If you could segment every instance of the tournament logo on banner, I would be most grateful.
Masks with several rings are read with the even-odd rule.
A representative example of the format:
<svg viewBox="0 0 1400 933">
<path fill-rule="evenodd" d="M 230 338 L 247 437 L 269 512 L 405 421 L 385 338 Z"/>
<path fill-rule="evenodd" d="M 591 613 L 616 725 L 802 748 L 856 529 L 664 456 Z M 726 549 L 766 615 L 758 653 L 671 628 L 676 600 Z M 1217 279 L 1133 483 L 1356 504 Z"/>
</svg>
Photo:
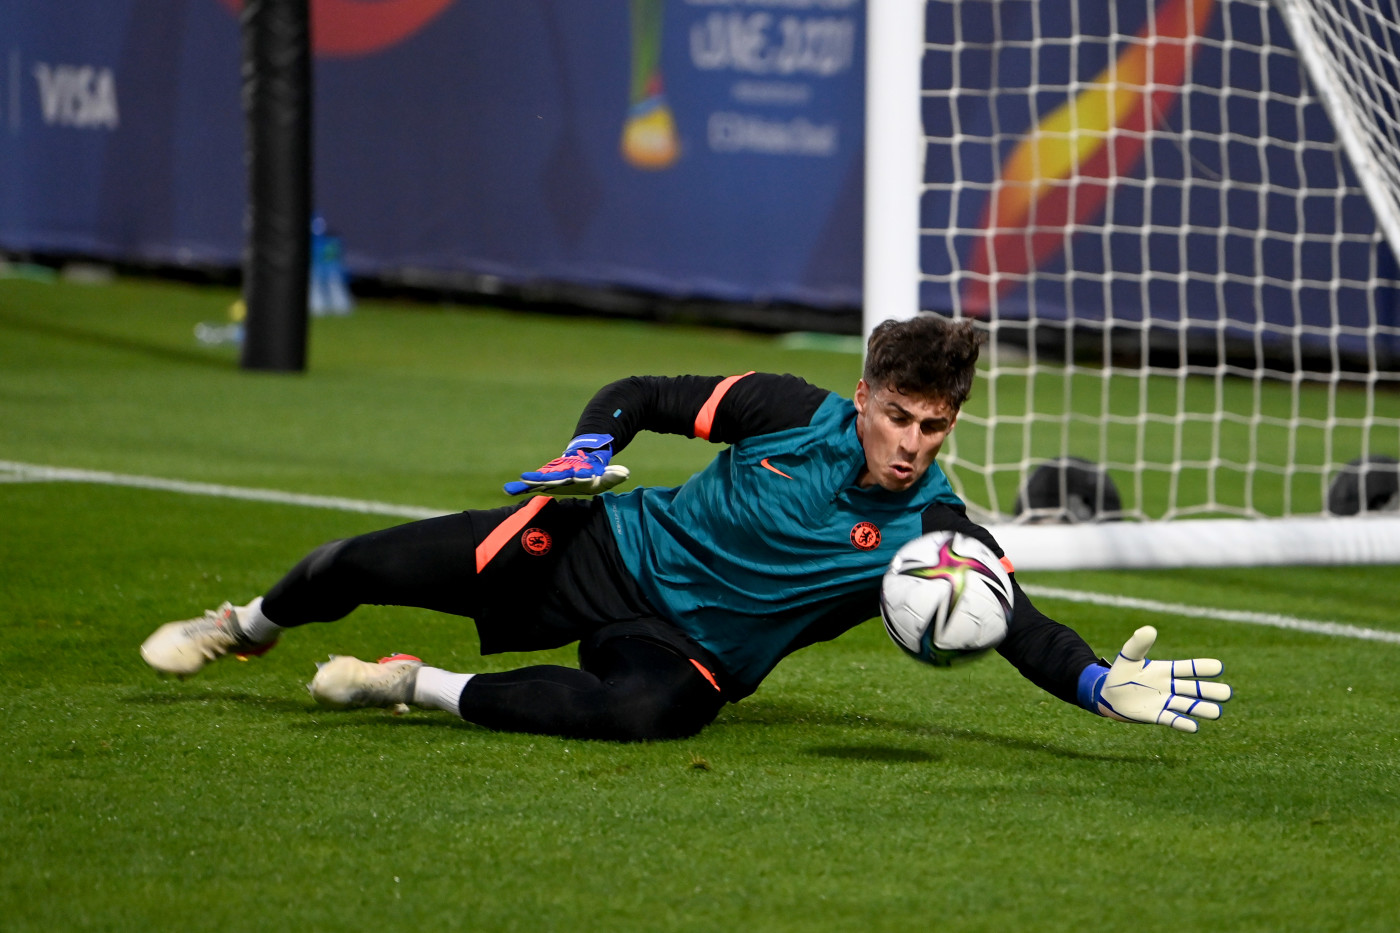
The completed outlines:
<svg viewBox="0 0 1400 933">
<path fill-rule="evenodd" d="M 838 84 L 853 70 L 863 8 L 852 0 L 780 3 L 773 9 L 716 9 L 714 3 L 690 0 L 692 5 L 709 9 L 690 23 L 688 41 L 691 64 L 698 72 L 724 74 L 729 81 L 727 106 L 708 113 L 706 142 L 711 152 L 834 157 L 843 142 L 840 114 L 828 100 L 833 83 Z M 845 127 L 846 131 L 859 133 L 859 127 Z"/>
<path fill-rule="evenodd" d="M 686 0 L 684 30 L 692 81 L 712 109 L 705 117 L 704 149 L 713 154 L 749 153 L 830 158 L 838 155 L 841 125 L 823 99 L 823 84 L 848 78 L 854 65 L 862 8 L 857 0 L 787 0 L 777 3 L 728 4 L 720 0 Z M 655 171 L 672 167 L 681 156 L 682 146 L 675 118 L 665 92 L 663 73 L 663 16 L 667 0 L 632 0 L 630 7 L 631 47 L 630 104 L 621 147 L 624 159 L 635 168 Z"/>
</svg>

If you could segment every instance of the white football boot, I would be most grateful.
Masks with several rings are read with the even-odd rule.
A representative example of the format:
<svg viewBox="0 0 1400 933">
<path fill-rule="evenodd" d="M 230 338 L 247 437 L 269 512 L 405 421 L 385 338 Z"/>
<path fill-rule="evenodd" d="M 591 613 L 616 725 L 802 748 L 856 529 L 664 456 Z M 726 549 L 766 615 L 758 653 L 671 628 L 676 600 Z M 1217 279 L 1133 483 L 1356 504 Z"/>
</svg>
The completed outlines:
<svg viewBox="0 0 1400 933">
<path fill-rule="evenodd" d="M 199 671 L 208 663 L 230 654 L 244 659 L 263 654 L 276 644 L 277 639 L 262 643 L 253 642 L 244 635 L 239 616 L 257 604 L 237 608 L 226 601 L 218 609 L 206 611 L 202 617 L 163 624 L 143 642 L 140 648 L 141 657 L 156 670 L 181 677 L 189 676 Z"/>
<path fill-rule="evenodd" d="M 360 660 L 350 656 L 332 656 L 328 662 L 318 664 L 317 674 L 307 686 L 314 698 L 323 705 L 338 708 L 383 707 L 402 712 L 412 700 L 418 672 L 424 663 L 418 658 L 404 653 L 380 659 L 377 663 Z"/>
</svg>

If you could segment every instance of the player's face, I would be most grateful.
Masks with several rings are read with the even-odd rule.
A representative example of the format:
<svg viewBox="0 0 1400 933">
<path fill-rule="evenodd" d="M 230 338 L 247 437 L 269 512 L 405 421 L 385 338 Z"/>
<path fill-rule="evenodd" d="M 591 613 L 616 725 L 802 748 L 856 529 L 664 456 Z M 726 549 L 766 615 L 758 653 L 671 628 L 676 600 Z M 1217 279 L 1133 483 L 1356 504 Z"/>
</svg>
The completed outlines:
<svg viewBox="0 0 1400 933">
<path fill-rule="evenodd" d="M 865 453 L 866 463 L 858 484 L 865 487 L 876 485 L 893 492 L 907 490 L 922 478 L 934 461 L 957 418 L 958 411 L 944 401 L 908 395 L 886 388 L 872 388 L 862 379 L 857 385 L 854 400 L 857 411 L 856 429 Z"/>
</svg>

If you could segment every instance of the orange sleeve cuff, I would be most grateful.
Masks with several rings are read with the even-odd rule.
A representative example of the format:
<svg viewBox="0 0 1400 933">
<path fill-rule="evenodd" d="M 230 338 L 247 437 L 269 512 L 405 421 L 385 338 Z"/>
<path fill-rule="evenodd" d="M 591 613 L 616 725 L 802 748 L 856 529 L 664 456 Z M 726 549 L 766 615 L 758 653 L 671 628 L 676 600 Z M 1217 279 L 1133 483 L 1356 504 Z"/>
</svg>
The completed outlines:
<svg viewBox="0 0 1400 933">
<path fill-rule="evenodd" d="M 695 419 L 693 432 L 695 437 L 705 440 L 710 440 L 715 416 L 719 405 L 722 399 L 737 381 L 753 374 L 754 370 L 745 373 L 728 377 L 722 380 L 715 388 L 700 410 Z"/>
</svg>

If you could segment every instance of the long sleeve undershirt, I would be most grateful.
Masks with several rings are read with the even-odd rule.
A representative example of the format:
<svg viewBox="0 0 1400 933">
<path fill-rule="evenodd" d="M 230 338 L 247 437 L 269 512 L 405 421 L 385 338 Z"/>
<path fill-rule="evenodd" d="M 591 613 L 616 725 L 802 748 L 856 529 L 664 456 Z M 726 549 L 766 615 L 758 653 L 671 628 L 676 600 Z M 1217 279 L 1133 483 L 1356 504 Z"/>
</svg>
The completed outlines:
<svg viewBox="0 0 1400 933">
<path fill-rule="evenodd" d="M 832 394 L 793 376 L 755 373 L 729 383 L 715 405 L 716 390 L 727 378 L 722 376 L 630 377 L 607 385 L 597 393 L 582 413 L 576 428 L 576 434 L 611 434 L 614 454 L 621 452 L 640 430 L 697 437 L 697 421 L 708 403 L 713 404 L 705 435 L 712 442 L 733 443 L 759 435 L 809 425 L 815 412 Z M 1078 677 L 1087 666 L 1098 663 L 1095 653 L 1074 630 L 1048 617 L 1033 605 L 1013 576 L 1014 610 L 1008 634 L 997 650 L 1029 680 L 1064 701 L 1075 705 Z M 879 613 L 876 599 L 864 598 L 836 600 L 829 610 L 789 645 L 784 654 L 816 642 L 831 639 Z M 923 533 L 950 529 L 973 535 L 1004 554 L 989 532 L 969 519 L 963 508 L 940 502 L 927 507 L 922 514 Z M 878 579 L 872 581 L 872 593 L 878 593 Z"/>
</svg>

